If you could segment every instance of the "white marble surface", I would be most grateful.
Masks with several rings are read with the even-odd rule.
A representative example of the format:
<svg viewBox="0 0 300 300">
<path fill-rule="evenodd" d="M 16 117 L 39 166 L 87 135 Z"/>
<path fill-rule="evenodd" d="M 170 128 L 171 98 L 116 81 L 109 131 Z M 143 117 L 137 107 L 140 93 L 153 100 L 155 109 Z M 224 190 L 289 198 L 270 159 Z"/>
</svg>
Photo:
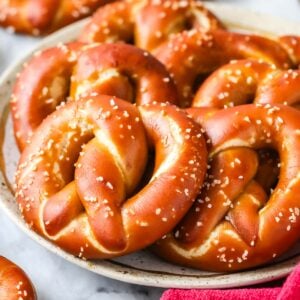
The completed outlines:
<svg viewBox="0 0 300 300">
<path fill-rule="evenodd" d="M 23 267 L 30 276 L 37 289 L 39 299 L 52 300 L 56 299 L 73 300 L 120 299 L 124 300 L 131 299 L 159 299 L 163 289 L 136 286 L 119 282 L 105 278 L 82 269 L 60 258 L 44 249 L 39 245 L 31 240 L 26 236 L 0 211 L 0 255 L 4 255 Z M 270 1 L 256 0 L 226 0 L 222 2 L 230 3 L 254 10 L 271 14 L 288 19 L 292 21 L 300 22 L 300 2 L 297 0 L 274 0 Z M 0 29 L 0 75 L 5 68 L 27 52 L 39 41 L 39 39 L 21 36 L 17 36 L 11 35 Z"/>
</svg>

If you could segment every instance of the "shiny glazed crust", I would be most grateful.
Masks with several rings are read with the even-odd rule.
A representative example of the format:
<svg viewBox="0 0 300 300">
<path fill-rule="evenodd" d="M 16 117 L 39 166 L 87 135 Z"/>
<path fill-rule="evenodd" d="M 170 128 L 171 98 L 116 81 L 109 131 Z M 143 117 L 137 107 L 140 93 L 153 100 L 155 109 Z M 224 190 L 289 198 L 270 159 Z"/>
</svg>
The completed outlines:
<svg viewBox="0 0 300 300">
<path fill-rule="evenodd" d="M 205 80 L 196 93 L 192 103 L 192 107 L 214 107 L 219 109 L 253 102 L 254 103 L 286 104 L 287 105 L 298 107 L 300 100 L 300 92 L 298 87 L 300 86 L 300 71 L 291 69 L 287 70 L 280 70 L 274 65 L 258 60 L 247 59 L 234 61 L 221 67 L 214 72 Z"/>
<path fill-rule="evenodd" d="M 177 95 L 174 83 L 163 65 L 149 53 L 130 45 L 122 44 L 84 45 L 80 43 L 62 44 L 38 53 L 26 64 L 19 75 L 12 94 L 11 107 L 13 114 L 14 130 L 19 149 L 24 149 L 34 131 L 46 116 L 53 112 L 58 105 L 64 105 L 66 101 L 78 99 L 83 96 L 103 94 L 116 96 L 131 102 L 135 102 L 139 105 L 154 102 L 164 102 L 177 103 Z"/>
<path fill-rule="evenodd" d="M 148 0 L 131 0 L 113 3 L 99 9 L 94 15 L 81 34 L 79 38 L 80 42 L 101 42 L 99 43 L 121 41 L 132 42 L 137 46 L 148 51 L 152 51 L 161 44 L 169 39 L 171 35 L 187 30 L 201 28 L 205 30 L 212 30 L 223 27 L 220 21 L 198 1 L 192 0 L 170 0 L 166 1 Z"/>
<path fill-rule="evenodd" d="M 300 223 L 300 210 L 298 197 L 300 190 L 299 174 L 300 162 L 300 155 L 298 150 L 300 146 L 300 112 L 288 106 L 273 106 L 269 104 L 248 104 L 222 110 L 217 110 L 197 108 L 189 109 L 189 113 L 204 127 L 211 142 L 211 148 L 209 154 L 211 160 L 209 176 L 203 186 L 200 196 L 184 219 L 178 226 L 176 230 L 157 243 L 155 250 L 157 254 L 169 261 L 195 268 L 216 271 L 235 271 L 257 266 L 267 262 L 281 254 L 298 240 Z M 255 176 L 258 166 L 258 159 L 255 150 L 266 147 L 275 149 L 279 153 L 280 161 L 280 171 L 278 183 L 269 197 L 260 184 L 256 181 Z"/>
<path fill-rule="evenodd" d="M 159 47 L 154 51 L 154 55 L 165 65 L 173 78 L 178 88 L 180 105 L 183 107 L 190 107 L 194 94 L 194 85 L 198 78 L 205 76 L 225 64 L 230 62 L 231 60 L 247 58 L 259 59 L 274 65 L 278 68 L 286 69 L 294 65 L 293 64 L 288 54 L 282 46 L 276 41 L 259 36 L 234 33 L 222 30 L 217 30 L 210 32 L 195 30 L 190 30 L 171 37 L 169 41 Z"/>
<path fill-rule="evenodd" d="M 67 251 L 82 258 L 105 258 L 123 255 L 143 248 L 151 244 L 174 228 L 191 206 L 199 190 L 205 174 L 207 158 L 205 140 L 201 132 L 201 127 L 176 107 L 164 104 L 147 104 L 137 108 L 130 103 L 108 96 L 96 96 L 77 101 L 70 102 L 46 118 L 34 134 L 30 145 L 26 147 L 22 154 L 17 173 L 17 184 L 16 197 L 25 220 L 36 231 L 54 242 Z M 150 149 L 155 151 L 154 171 L 150 180 L 142 180 Z"/>
<path fill-rule="evenodd" d="M 36 300 L 36 294 L 33 286 L 30 280 L 21 268 L 4 257 L 0 256 L 0 299 L 19 300 L 23 299 L 24 300 Z"/>
</svg>

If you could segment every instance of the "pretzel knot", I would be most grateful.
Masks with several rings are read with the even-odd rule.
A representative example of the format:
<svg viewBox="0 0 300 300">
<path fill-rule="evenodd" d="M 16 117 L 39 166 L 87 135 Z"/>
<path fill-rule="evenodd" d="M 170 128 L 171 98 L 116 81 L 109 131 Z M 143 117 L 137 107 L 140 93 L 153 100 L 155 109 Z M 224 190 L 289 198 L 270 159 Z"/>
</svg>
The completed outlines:
<svg viewBox="0 0 300 300">
<path fill-rule="evenodd" d="M 192 103 L 193 107 L 206 107 L 223 108 L 252 102 L 257 103 L 284 104 L 292 106 L 297 106 L 300 100 L 300 96 L 298 89 L 300 82 L 300 70 L 278 70 L 275 66 L 262 61 L 247 59 L 249 60 L 242 60 L 234 61 L 229 64 L 223 66 L 215 71 L 208 77 L 197 91 Z"/>
<path fill-rule="evenodd" d="M 216 30 L 209 32 L 198 30 L 191 30 L 172 36 L 170 40 L 156 49 L 153 53 L 166 67 L 175 81 L 179 95 L 179 103 L 181 107 L 190 107 L 193 99 L 195 90 L 207 75 L 214 71 L 218 68 L 234 59 L 242 59 L 249 58 L 258 59 L 274 65 L 280 69 L 287 69 L 293 65 L 290 57 L 286 50 L 282 47 L 280 43 L 260 36 L 234 33 L 221 30 Z"/>
<path fill-rule="evenodd" d="M 20 74 L 14 88 L 11 103 L 15 134 L 20 150 L 24 149 L 32 134 L 45 117 L 54 111 L 58 105 L 63 105 L 66 100 L 76 100 L 83 96 L 99 94 L 112 95 L 139 104 L 145 104 L 153 101 L 177 103 L 176 89 L 171 78 L 163 65 L 147 52 L 127 44 L 85 45 L 78 43 L 62 45 L 37 53 Z"/>
<path fill-rule="evenodd" d="M 190 208 L 196 197 L 205 175 L 207 159 L 205 139 L 201 133 L 201 127 L 178 108 L 164 104 L 149 104 L 137 108 L 131 104 L 113 97 L 99 96 L 70 102 L 49 116 L 36 131 L 29 146 L 27 146 L 21 156 L 16 179 L 17 186 L 16 197 L 26 221 L 38 232 L 56 243 L 67 251 L 84 258 L 102 258 L 122 255 L 145 247 L 154 242 L 172 229 Z M 144 182 L 144 171 L 151 148 L 155 153 L 154 170 L 149 182 Z"/>
<path fill-rule="evenodd" d="M 102 43 L 119 41 L 132 42 L 139 47 L 151 51 L 167 40 L 173 34 L 186 30 L 201 28 L 205 30 L 212 30 L 223 27 L 220 21 L 198 1 L 192 0 L 173 0 L 167 1 L 145 0 L 124 1 L 113 3 L 100 8 L 94 15 L 81 34 L 79 38 L 80 42 L 98 42 Z"/>
<path fill-rule="evenodd" d="M 69 24 L 90 14 L 97 8 L 111 1 L 107 0 L 38 0 L 40 1 L 32 0 L 2 0 L 0 4 L 0 26 L 8 27 L 14 31 L 37 35 L 49 33 Z"/>
<path fill-rule="evenodd" d="M 201 108 L 189 109 L 190 114 L 204 127 L 211 142 L 210 157 L 211 161 L 210 170 L 199 197 L 187 215 L 174 232 L 159 242 L 156 248 L 156 252 L 167 260 L 192 267 L 216 271 L 230 271 L 248 268 L 267 262 L 287 250 L 299 239 L 300 219 L 300 208 L 298 196 L 300 191 L 300 156 L 299 152 L 300 142 L 300 115 L 298 111 L 286 106 L 259 105 L 249 104 L 223 110 L 207 112 Z M 258 159 L 255 150 L 263 148 L 272 148 L 278 152 L 280 159 L 280 172 L 277 185 L 273 191 L 265 191 L 258 182 L 255 176 L 258 166 Z"/>
</svg>

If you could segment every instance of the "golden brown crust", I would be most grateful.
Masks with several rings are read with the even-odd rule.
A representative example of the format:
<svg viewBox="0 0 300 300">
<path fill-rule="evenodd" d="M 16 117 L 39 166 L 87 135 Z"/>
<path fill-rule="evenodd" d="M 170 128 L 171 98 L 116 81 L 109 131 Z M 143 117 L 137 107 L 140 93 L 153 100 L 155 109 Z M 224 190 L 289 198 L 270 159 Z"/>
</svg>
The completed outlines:
<svg viewBox="0 0 300 300">
<path fill-rule="evenodd" d="M 220 21 L 198 1 L 192 0 L 171 0 L 167 1 L 145 0 L 131 0 L 114 3 L 106 6 L 98 10 L 94 15 L 83 31 L 79 38 L 80 42 L 101 42 L 114 42 L 119 41 L 132 42 L 137 46 L 148 51 L 152 51 L 161 44 L 169 39 L 171 35 L 187 30 L 200 28 L 204 30 L 212 30 L 223 27 Z"/>
<path fill-rule="evenodd" d="M 235 61 L 221 67 L 214 72 L 205 80 L 196 93 L 192 103 L 193 107 L 208 107 L 223 108 L 250 103 L 257 103 L 284 104 L 292 106 L 299 107 L 300 97 L 299 87 L 300 83 L 300 70 L 283 70 L 277 69 L 274 65 L 258 60 L 247 59 Z"/>
<path fill-rule="evenodd" d="M 34 134 L 30 145 L 26 147 L 22 154 L 17 173 L 17 186 L 16 197 L 24 217 L 34 230 L 56 243 L 64 249 L 79 257 L 90 258 L 103 258 L 123 255 L 148 246 L 168 232 L 177 224 L 191 206 L 198 192 L 205 174 L 207 157 L 205 141 L 199 125 L 176 107 L 164 104 L 147 104 L 137 108 L 130 103 L 108 96 L 98 96 L 70 102 L 46 118 Z M 149 182 L 141 189 L 135 192 L 142 177 L 148 158 L 148 145 L 155 150 L 155 161 L 154 172 Z"/>
<path fill-rule="evenodd" d="M 26 65 L 19 76 L 15 85 L 11 101 L 15 134 L 20 150 L 25 147 L 35 129 L 47 115 L 54 111 L 58 105 L 69 100 L 75 100 L 83 96 L 99 94 L 113 95 L 138 104 L 144 104 L 154 102 L 164 102 L 177 103 L 177 95 L 175 86 L 164 66 L 149 53 L 133 46 L 124 44 L 84 45 L 80 43 L 65 44 L 37 53 Z"/>
<path fill-rule="evenodd" d="M 171 234 L 166 238 L 160 241 L 156 247 L 156 252 L 167 260 L 196 268 L 217 271 L 233 271 L 253 267 L 268 262 L 290 248 L 298 240 L 300 224 L 300 210 L 298 198 L 300 187 L 299 177 L 300 159 L 299 149 L 300 145 L 300 112 L 292 108 L 285 106 L 259 105 L 249 104 L 218 111 L 203 112 L 201 107 L 188 110 L 205 129 L 211 141 L 210 157 L 212 161 L 210 174 L 197 201 L 178 228 L 179 231 Z M 263 188 L 253 179 L 258 166 L 256 155 L 253 151 L 265 147 L 274 149 L 279 152 L 281 170 L 278 183 L 266 203 L 267 195 Z"/>
<path fill-rule="evenodd" d="M 98 8 L 103 5 L 113 1 L 111 0 L 41 0 L 37 1 L 33 0 L 3 0 L 0 4 L 0 26 L 7 27 L 14 31 L 35 35 L 46 34 L 52 32 L 77 20 L 89 15 Z"/>
<path fill-rule="evenodd" d="M 294 64 L 294 65 L 299 66 L 300 64 L 300 37 L 298 36 L 289 35 L 285 36 L 281 36 L 279 39 L 280 44 L 284 47 L 289 54 Z"/>
<path fill-rule="evenodd" d="M 189 107 L 193 98 L 194 86 L 198 78 L 205 76 L 223 65 L 234 59 L 240 59 L 247 58 L 260 59 L 266 62 L 273 64 L 279 68 L 287 69 L 293 65 L 288 54 L 278 42 L 259 36 L 233 33 L 221 30 L 216 30 L 211 32 L 207 32 L 196 30 L 193 31 L 185 32 L 175 35 L 167 42 L 154 51 L 154 55 L 164 64 L 171 74 L 178 88 L 180 100 L 180 105 L 184 107 Z"/>
<path fill-rule="evenodd" d="M 23 270 L 13 263 L 4 257 L 0 256 L 0 299 L 19 300 L 21 299 L 26 300 L 33 300 L 37 299 L 35 291 L 33 286 L 30 280 Z"/>
</svg>

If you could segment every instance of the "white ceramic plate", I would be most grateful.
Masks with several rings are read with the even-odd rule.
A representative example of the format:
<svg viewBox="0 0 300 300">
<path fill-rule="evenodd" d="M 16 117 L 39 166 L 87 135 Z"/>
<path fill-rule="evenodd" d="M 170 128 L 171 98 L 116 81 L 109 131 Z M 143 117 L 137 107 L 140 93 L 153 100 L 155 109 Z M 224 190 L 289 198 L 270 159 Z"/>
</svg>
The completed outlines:
<svg viewBox="0 0 300 300">
<path fill-rule="evenodd" d="M 286 255 L 266 266 L 252 270 L 230 274 L 222 273 L 215 273 L 189 269 L 173 265 L 162 261 L 147 251 L 143 251 L 117 259 L 87 262 L 68 254 L 35 233 L 28 228 L 20 216 L 12 191 L 11 185 L 19 154 L 14 139 L 8 104 L 12 87 L 16 74 L 21 68 L 24 61 L 28 59 L 29 55 L 7 70 L 0 79 L 0 198 L 0 205 L 15 223 L 28 235 L 46 248 L 71 262 L 91 271 L 114 279 L 137 284 L 160 287 L 193 288 L 224 288 L 242 286 L 270 281 L 287 275 L 300 260 L 300 243 Z M 284 34 L 300 34 L 300 26 L 289 22 L 226 5 L 209 3 L 207 6 L 227 24 L 233 30 L 256 32 L 269 36 Z M 60 42 L 67 42 L 75 38 L 78 33 L 87 21 L 83 20 L 64 29 L 46 38 L 36 47 L 35 51 L 54 45 Z"/>
</svg>

